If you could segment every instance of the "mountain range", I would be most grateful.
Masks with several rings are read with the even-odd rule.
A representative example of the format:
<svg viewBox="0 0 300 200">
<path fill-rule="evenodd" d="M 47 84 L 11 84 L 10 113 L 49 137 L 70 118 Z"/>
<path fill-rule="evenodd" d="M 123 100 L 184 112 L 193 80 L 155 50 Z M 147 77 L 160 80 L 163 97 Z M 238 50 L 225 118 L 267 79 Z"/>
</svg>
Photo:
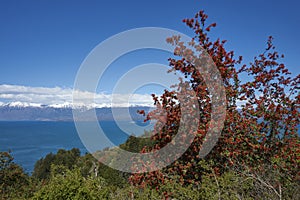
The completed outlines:
<svg viewBox="0 0 300 200">
<path fill-rule="evenodd" d="M 139 106 L 139 105 L 127 107 L 93 107 L 79 106 L 75 107 L 70 104 L 65 104 L 45 105 L 17 102 L 13 102 L 9 103 L 4 103 L 0 104 L 0 121 L 73 121 L 73 111 L 76 111 L 78 117 L 79 114 L 80 120 L 89 121 L 95 119 L 91 116 L 91 112 L 95 109 L 96 116 L 98 121 L 123 120 L 123 121 L 138 120 L 144 120 L 145 116 L 138 114 L 137 110 L 142 110 L 149 111 L 152 107 L 144 106 Z"/>
</svg>

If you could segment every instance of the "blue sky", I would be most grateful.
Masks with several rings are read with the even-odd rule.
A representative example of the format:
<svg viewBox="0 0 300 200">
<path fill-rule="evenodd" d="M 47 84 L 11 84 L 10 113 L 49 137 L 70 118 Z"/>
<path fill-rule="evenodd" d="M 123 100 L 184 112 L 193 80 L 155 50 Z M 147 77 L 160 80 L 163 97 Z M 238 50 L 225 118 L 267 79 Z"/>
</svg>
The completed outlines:
<svg viewBox="0 0 300 200">
<path fill-rule="evenodd" d="M 171 28 L 193 37 L 192 33 L 182 22 L 183 18 L 193 17 L 196 12 L 203 9 L 209 16 L 209 21 L 218 23 L 213 36 L 228 40 L 227 48 L 234 50 L 239 55 L 243 55 L 246 61 L 250 61 L 254 56 L 263 51 L 268 35 L 274 36 L 278 52 L 286 54 L 284 61 L 295 76 L 300 70 L 298 58 L 300 54 L 299 45 L 300 23 L 300 2 L 293 0 L 280 1 L 272 0 L 263 1 L 259 0 L 248 1 L 232 0 L 202 0 L 176 1 L 164 0 L 140 1 L 132 0 L 128 1 L 114 0 L 92 1 L 30 0 L 23 1 L 7 0 L 1 0 L 0 5 L 0 85 L 14 85 L 30 87 L 61 88 L 72 88 L 77 71 L 82 62 L 91 50 L 102 41 L 115 34 L 129 29 L 149 26 Z M 115 65 L 101 87 L 101 91 L 110 93 L 115 79 L 111 78 L 127 70 L 134 65 L 150 62 L 156 62 L 167 64 L 168 54 L 154 51 L 149 53 L 138 53 L 134 55 L 129 55 L 125 60 L 120 59 Z"/>
</svg>

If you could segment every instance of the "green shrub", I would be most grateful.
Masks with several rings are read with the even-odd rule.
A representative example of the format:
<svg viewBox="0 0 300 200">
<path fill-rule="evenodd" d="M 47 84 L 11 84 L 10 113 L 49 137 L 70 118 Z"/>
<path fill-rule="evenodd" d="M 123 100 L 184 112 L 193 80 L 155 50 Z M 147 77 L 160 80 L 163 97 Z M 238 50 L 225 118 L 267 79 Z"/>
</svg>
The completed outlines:
<svg viewBox="0 0 300 200">
<path fill-rule="evenodd" d="M 64 166 L 58 166 L 52 165 L 51 170 L 51 176 L 48 184 L 43 187 L 35 194 L 33 199 L 38 200 L 47 200 L 45 199 L 54 200 L 52 199 L 59 200 L 65 200 L 69 199 L 76 200 L 80 200 L 87 199 L 85 200 L 107 199 L 108 197 L 110 188 L 108 187 L 103 178 L 99 177 L 88 177 L 86 178 L 82 176 L 79 167 L 72 170 L 68 169 Z"/>
<path fill-rule="evenodd" d="M 31 196 L 35 188 L 35 184 L 29 176 L 24 172 L 23 168 L 13 162 L 13 158 L 9 152 L 0 152 L 0 199 L 23 199 Z"/>
</svg>

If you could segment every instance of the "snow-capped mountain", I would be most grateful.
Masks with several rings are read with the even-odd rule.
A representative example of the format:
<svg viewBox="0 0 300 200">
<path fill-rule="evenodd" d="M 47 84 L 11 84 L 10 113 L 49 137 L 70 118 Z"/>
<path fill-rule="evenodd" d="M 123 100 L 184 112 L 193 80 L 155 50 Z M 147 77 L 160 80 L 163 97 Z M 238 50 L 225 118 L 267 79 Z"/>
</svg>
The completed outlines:
<svg viewBox="0 0 300 200">
<path fill-rule="evenodd" d="M 152 108 L 148 106 L 138 105 L 126 107 L 113 107 L 114 111 L 118 116 L 113 116 L 112 108 L 108 105 L 104 104 L 80 105 L 75 106 L 68 102 L 59 104 L 44 105 L 35 103 L 27 103 L 16 101 L 18 102 L 14 102 L 6 103 L 0 102 L 0 121 L 73 121 L 73 110 L 76 110 L 80 115 L 82 119 L 87 121 L 91 120 L 89 113 L 92 109 L 95 109 L 98 120 L 113 120 L 117 117 L 119 121 L 120 120 L 143 120 L 145 117 L 137 113 L 138 110 L 148 110 Z M 127 116 L 128 111 L 130 113 L 130 117 Z"/>
<path fill-rule="evenodd" d="M 17 101 L 15 102 L 6 103 L 0 102 L 0 106 L 3 107 L 3 106 L 12 107 L 41 107 L 41 104 L 34 103 L 30 103 Z"/>
<path fill-rule="evenodd" d="M 138 108 L 144 107 L 144 108 L 153 106 L 153 100 L 150 94 L 113 94 L 102 92 L 73 90 L 75 89 L 64 87 L 37 87 L 18 85 L 0 84 L 0 120 L 12 121 L 13 120 L 73 120 L 73 115 L 72 111 L 80 112 L 83 120 L 91 120 L 87 113 L 95 108 L 97 116 L 99 120 L 113 120 L 111 108 L 116 108 L 120 119 L 128 119 L 125 116 L 125 112 L 128 108 L 133 118 L 143 118 L 135 113 Z M 75 104 L 72 103 L 74 100 Z"/>
</svg>

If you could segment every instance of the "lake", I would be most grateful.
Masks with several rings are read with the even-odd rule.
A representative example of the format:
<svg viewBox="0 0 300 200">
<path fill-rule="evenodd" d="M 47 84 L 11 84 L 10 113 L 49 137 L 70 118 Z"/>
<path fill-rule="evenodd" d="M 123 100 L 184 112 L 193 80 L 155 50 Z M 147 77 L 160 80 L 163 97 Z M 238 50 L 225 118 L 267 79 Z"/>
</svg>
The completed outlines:
<svg viewBox="0 0 300 200">
<path fill-rule="evenodd" d="M 8 122 L 0 121 L 0 151 L 6 151 L 11 150 L 14 158 L 14 161 L 22 166 L 26 172 L 32 172 L 35 162 L 49 153 L 56 153 L 58 149 L 66 149 L 79 148 L 82 154 L 88 152 L 86 147 L 83 144 L 76 130 L 74 122 L 55 122 L 29 121 Z M 122 131 L 114 121 L 101 121 L 100 124 L 107 137 L 116 145 L 124 143 L 130 134 L 138 135 L 142 133 L 135 133 L 133 123 L 128 121 L 124 122 L 120 122 L 122 127 L 126 127 L 128 130 Z M 148 125 L 141 122 L 135 122 L 141 127 Z"/>
<path fill-rule="evenodd" d="M 73 148 L 79 148 L 82 154 L 89 152 L 83 144 L 81 139 L 76 130 L 74 122 L 50 122 L 34 121 L 30 122 L 28 121 L 8 122 L 0 121 L 0 151 L 6 151 L 11 150 L 16 163 L 21 165 L 27 173 L 31 173 L 34 167 L 35 162 L 49 153 L 56 153 L 58 149 L 65 149 L 69 150 Z M 147 131 L 152 128 L 151 124 L 144 123 L 140 121 L 133 122 L 131 121 L 126 121 L 120 122 L 119 126 L 113 121 L 101 121 L 100 124 L 107 137 L 116 145 L 118 145 L 125 142 L 129 135 L 133 134 L 138 136 L 142 134 L 146 128 Z M 91 151 L 99 150 L 108 146 L 93 146 Z M 102 143 L 98 140 L 92 141 L 96 144 Z M 89 122 L 84 122 L 87 127 L 90 126 Z M 93 135 L 93 132 L 89 133 L 87 129 L 87 135 Z M 119 128 L 123 128 L 123 131 Z"/>
</svg>

